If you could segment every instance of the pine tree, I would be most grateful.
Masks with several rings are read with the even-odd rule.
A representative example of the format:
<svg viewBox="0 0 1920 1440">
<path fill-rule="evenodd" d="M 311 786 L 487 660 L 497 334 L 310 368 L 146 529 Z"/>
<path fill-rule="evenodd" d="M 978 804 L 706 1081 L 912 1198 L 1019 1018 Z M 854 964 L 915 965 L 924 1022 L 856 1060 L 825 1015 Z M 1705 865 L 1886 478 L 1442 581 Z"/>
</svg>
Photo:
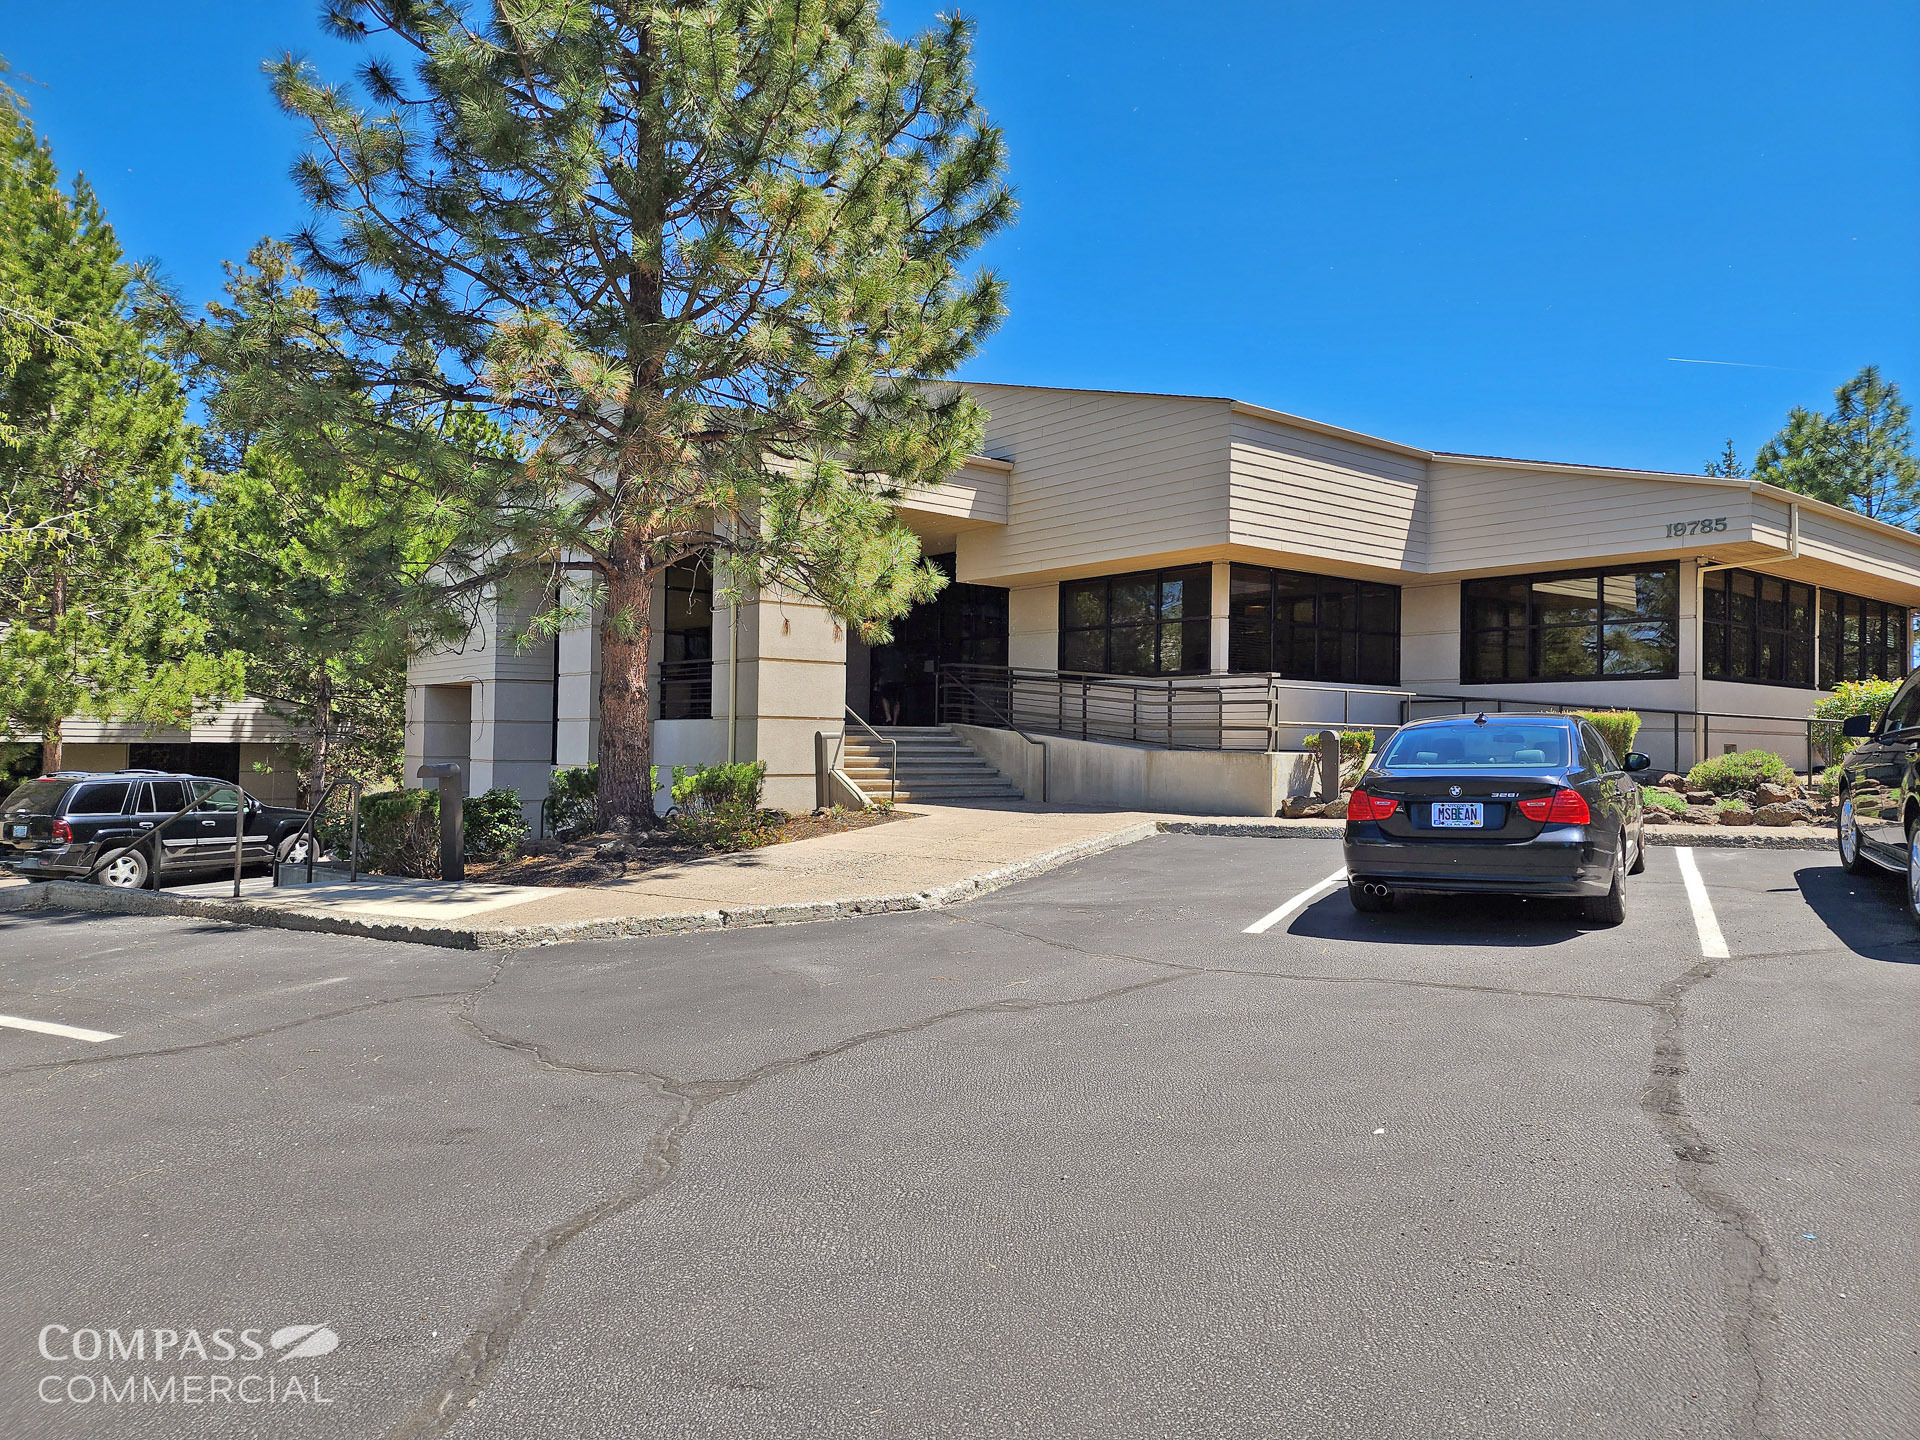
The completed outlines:
<svg viewBox="0 0 1920 1440">
<path fill-rule="evenodd" d="M 1746 472 L 1739 461 L 1733 440 L 1729 437 L 1725 442 L 1720 456 L 1705 467 L 1703 473 L 1708 476 L 1714 476 L 1726 478 L 1745 478 Z"/>
<path fill-rule="evenodd" d="M 182 603 L 188 576 L 177 552 L 183 510 L 169 492 L 184 451 L 184 399 L 176 376 L 131 317 L 133 277 L 95 196 L 82 176 L 63 192 L 49 146 L 35 135 L 11 90 L 0 96 L 0 291 L 8 317 L 0 349 L 0 734 L 40 734 L 45 766 L 60 767 L 62 720 L 80 711 L 162 724 L 183 724 L 207 698 L 237 698 L 241 675 L 237 658 L 203 650 L 204 629 Z"/>
<path fill-rule="evenodd" d="M 1877 366 L 1867 366 L 1835 391 L 1835 406 L 1826 417 L 1795 406 L 1782 430 L 1757 454 L 1753 477 L 1910 529 L 1920 526 L 1920 464 L 1914 456 L 1910 408 L 1902 399 L 1897 385 L 1884 380 Z"/>
<path fill-rule="evenodd" d="M 492 468 L 490 503 L 428 455 L 381 462 L 457 488 L 461 513 L 496 517 L 494 557 L 508 551 L 543 577 L 542 622 L 551 628 L 597 607 L 601 647 L 600 818 L 653 816 L 647 663 L 653 578 L 665 565 L 699 555 L 717 558 L 732 594 L 769 586 L 811 595 L 873 639 L 943 582 L 889 504 L 905 486 L 937 482 L 976 448 L 985 417 L 964 392 L 934 383 L 969 357 L 1003 312 L 1002 283 L 962 265 L 1014 212 L 1001 176 L 1003 144 L 973 96 L 970 25 L 954 18 L 905 43 L 886 32 L 876 0 L 519 1 L 516 5 L 335 0 L 326 15 L 334 33 L 412 53 L 412 75 L 380 59 L 361 67 L 359 92 L 331 85 L 293 58 L 271 68 L 280 104 L 312 127 L 315 144 L 295 173 L 318 218 L 297 245 L 341 340 L 270 408 L 286 423 L 356 427 L 360 446 L 404 452 L 428 415 L 470 405 L 516 436 L 524 459 Z M 260 371 L 274 347 L 233 334 L 222 363 Z M 330 407 L 349 394 L 367 397 L 342 420 Z"/>
</svg>

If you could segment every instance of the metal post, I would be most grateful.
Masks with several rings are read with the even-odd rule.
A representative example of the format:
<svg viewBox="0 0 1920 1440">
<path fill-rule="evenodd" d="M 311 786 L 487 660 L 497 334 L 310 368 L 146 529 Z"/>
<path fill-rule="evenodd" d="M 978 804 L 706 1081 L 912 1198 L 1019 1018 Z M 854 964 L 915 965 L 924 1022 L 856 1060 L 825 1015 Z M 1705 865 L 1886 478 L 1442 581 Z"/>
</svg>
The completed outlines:
<svg viewBox="0 0 1920 1440">
<path fill-rule="evenodd" d="M 238 899 L 241 894 L 241 882 L 243 863 L 243 850 L 244 832 L 247 815 L 246 797 L 236 784 L 234 791 L 236 806 L 235 840 L 233 874 L 233 898 Z"/>
<path fill-rule="evenodd" d="M 461 768 L 456 762 L 420 765 L 416 773 L 418 778 L 437 779 L 440 804 L 440 878 L 444 881 L 464 883 L 464 835 L 463 830 Z"/>
<path fill-rule="evenodd" d="M 361 782 L 355 780 L 350 783 L 350 800 L 352 809 L 350 849 L 350 883 L 357 883 L 358 873 L 358 847 L 360 835 L 360 802 L 362 790 Z M 317 841 L 310 837 L 309 842 L 309 851 L 310 855 L 317 846 Z"/>
<path fill-rule="evenodd" d="M 1166 746 L 1170 751 L 1174 749 L 1174 698 L 1175 690 L 1174 683 L 1170 678 L 1166 683 Z"/>
</svg>

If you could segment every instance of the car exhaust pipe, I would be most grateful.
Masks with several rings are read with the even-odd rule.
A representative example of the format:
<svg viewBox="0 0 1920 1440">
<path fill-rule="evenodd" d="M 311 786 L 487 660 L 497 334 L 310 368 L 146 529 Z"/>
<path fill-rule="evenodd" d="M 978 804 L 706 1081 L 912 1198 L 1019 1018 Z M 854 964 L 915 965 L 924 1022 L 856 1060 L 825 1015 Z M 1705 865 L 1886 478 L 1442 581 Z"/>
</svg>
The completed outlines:
<svg viewBox="0 0 1920 1440">
<path fill-rule="evenodd" d="M 1389 893 L 1389 886 L 1376 882 L 1365 882 L 1361 888 L 1365 894 L 1378 897 L 1386 897 Z"/>
</svg>

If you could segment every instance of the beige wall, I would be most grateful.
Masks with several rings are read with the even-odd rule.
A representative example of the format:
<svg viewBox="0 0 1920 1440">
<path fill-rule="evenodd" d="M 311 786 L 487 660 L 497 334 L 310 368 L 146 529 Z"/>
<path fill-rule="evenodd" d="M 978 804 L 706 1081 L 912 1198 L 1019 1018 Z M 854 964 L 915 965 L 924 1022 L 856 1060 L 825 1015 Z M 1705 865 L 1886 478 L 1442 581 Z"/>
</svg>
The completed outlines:
<svg viewBox="0 0 1920 1440">
<path fill-rule="evenodd" d="M 1014 667 L 1053 670 L 1058 667 L 1058 646 L 1059 587 L 1057 582 L 1014 589 L 1009 592 L 1009 664 Z"/>
<path fill-rule="evenodd" d="M 1235 409 L 1231 422 L 1230 541 L 1309 559 L 1332 561 L 1343 571 L 1355 564 L 1403 569 L 1422 569 L 1427 562 L 1426 463 L 1422 458 L 1281 423 Z"/>
<path fill-rule="evenodd" d="M 741 606 L 741 661 L 738 696 L 739 714 L 736 758 L 761 760 L 767 764 L 765 804 L 802 813 L 815 804 L 814 734 L 822 730 L 839 734 L 844 720 L 846 695 L 844 630 L 822 606 L 769 593 L 756 602 Z"/>
</svg>

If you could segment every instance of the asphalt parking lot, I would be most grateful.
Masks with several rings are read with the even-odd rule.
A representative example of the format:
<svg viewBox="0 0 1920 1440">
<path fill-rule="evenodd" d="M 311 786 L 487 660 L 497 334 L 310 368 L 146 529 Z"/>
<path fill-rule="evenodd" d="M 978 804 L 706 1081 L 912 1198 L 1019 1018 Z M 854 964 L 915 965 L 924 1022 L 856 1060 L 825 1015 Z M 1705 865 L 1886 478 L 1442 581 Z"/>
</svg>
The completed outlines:
<svg viewBox="0 0 1920 1440">
<path fill-rule="evenodd" d="M 1826 853 L 1653 849 L 1620 930 L 1595 930 L 1550 902 L 1434 901 L 1371 917 L 1316 884 L 1340 866 L 1333 841 L 1151 839 L 953 909 L 816 925 L 474 953 L 164 919 L 40 913 L 0 918 L 0 1110 L 7 1136 L 0 1432 L 8 1436 L 441 1436 L 520 1440 L 655 1436 L 1882 1437 L 1920 1432 L 1914 1301 L 1920 1274 L 1919 944 L 1891 880 L 1849 878 Z M 88 1352 L 107 1330 L 169 1348 L 164 1362 Z M 178 1381 L 173 1398 L 114 1398 L 127 1380 Z"/>
</svg>

